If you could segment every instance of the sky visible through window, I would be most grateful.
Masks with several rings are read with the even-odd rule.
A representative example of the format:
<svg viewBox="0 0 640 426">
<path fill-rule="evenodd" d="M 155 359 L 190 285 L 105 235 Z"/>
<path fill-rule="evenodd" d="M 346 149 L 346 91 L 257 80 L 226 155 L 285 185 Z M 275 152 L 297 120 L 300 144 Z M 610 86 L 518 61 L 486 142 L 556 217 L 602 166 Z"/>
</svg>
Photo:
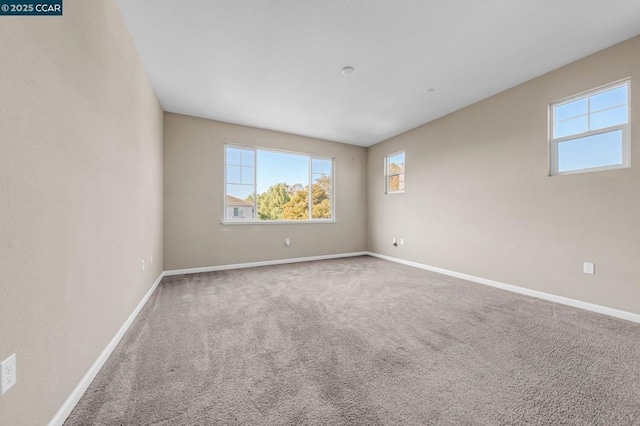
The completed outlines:
<svg viewBox="0 0 640 426">
<path fill-rule="evenodd" d="M 554 116 L 553 139 L 561 139 L 558 143 L 558 171 L 563 172 L 614 165 L 619 165 L 623 163 L 623 138 L 622 131 L 613 127 L 628 123 L 628 85 L 624 84 L 617 87 L 554 106 Z M 612 128 L 612 130 L 598 133 L 600 129 Z"/>
<path fill-rule="evenodd" d="M 559 162 L 558 167 L 559 171 L 570 171 L 612 165 L 622 164 L 622 154 L 621 131 L 608 132 L 582 138 L 573 139 L 565 142 L 558 143 L 558 158 Z"/>
<path fill-rule="evenodd" d="M 329 158 L 320 158 L 302 154 L 251 148 L 234 147 L 228 146 L 226 150 L 226 206 L 231 207 L 244 201 L 242 218 L 246 220 L 296 220 L 331 219 L 333 215 L 333 160 Z M 231 211 L 227 209 L 227 217 L 231 217 Z"/>
<path fill-rule="evenodd" d="M 309 157 L 305 155 L 270 151 L 264 151 L 258 150 L 257 167 L 258 172 L 257 179 L 257 189 L 258 193 L 263 193 L 272 186 L 279 183 L 285 183 L 289 185 L 299 184 L 308 185 L 309 177 Z"/>
<path fill-rule="evenodd" d="M 266 191 L 272 186 L 280 183 L 308 185 L 309 177 L 309 156 L 282 152 L 257 150 L 257 192 L 262 193 Z M 227 149 L 227 180 L 230 184 L 232 195 L 238 198 L 247 199 L 253 192 L 253 184 L 254 180 L 253 171 L 254 151 L 232 148 Z"/>
<path fill-rule="evenodd" d="M 627 94 L 627 86 L 625 85 L 615 89 L 556 106 L 555 109 L 555 121 L 554 138 L 560 138 L 592 130 L 596 130 L 627 122 L 628 115 Z"/>
</svg>

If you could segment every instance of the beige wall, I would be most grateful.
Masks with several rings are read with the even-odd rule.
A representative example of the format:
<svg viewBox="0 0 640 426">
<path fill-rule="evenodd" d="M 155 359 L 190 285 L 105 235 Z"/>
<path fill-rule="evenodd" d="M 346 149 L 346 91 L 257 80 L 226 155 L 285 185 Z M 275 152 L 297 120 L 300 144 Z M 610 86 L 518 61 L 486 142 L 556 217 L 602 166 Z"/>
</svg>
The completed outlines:
<svg viewBox="0 0 640 426">
<path fill-rule="evenodd" d="M 164 124 L 165 143 L 164 147 L 165 163 L 164 202 L 165 270 L 270 260 L 360 251 L 365 250 L 366 192 L 366 150 L 360 147 L 330 142 L 170 113 L 165 113 Z M 225 225 L 221 223 L 223 213 L 224 143 L 272 148 L 335 157 L 336 223 L 326 224 L 295 224 Z M 292 246 L 286 247 L 283 240 L 288 237 Z"/>
<path fill-rule="evenodd" d="M 640 36 L 624 42 L 370 148 L 368 154 L 368 249 L 374 252 L 545 292 L 633 312 L 640 312 L 640 145 Z M 548 177 L 547 109 L 550 102 L 626 77 L 632 77 L 631 158 L 633 168 L 593 173 Z M 406 194 L 384 195 L 383 155 L 406 149 Z M 596 262 L 596 276 L 582 274 L 582 261 Z M 393 236 L 406 238 L 406 245 L 396 248 L 391 243 Z"/>
<path fill-rule="evenodd" d="M 163 225 L 165 270 L 369 250 L 422 263 L 633 312 L 640 313 L 640 226 L 640 168 L 553 177 L 548 177 L 547 105 L 554 100 L 631 75 L 633 100 L 640 97 L 640 36 L 368 149 L 168 113 L 163 115 L 114 1 L 90 2 L 67 0 L 63 17 L 4 17 L 0 31 L 0 149 L 0 361 L 17 352 L 19 384 L 0 397 L 0 424 L 40 425 L 49 421 L 163 270 Z M 243 144 L 336 157 L 336 224 L 222 225 L 223 143 Z M 407 152 L 407 192 L 384 196 L 383 155 L 403 149 Z M 632 108 L 632 164 L 639 151 L 640 113 Z M 582 261 L 595 261 L 597 274 L 592 277 L 581 273 Z M 392 237 L 405 238 L 405 246 L 391 247 Z M 142 258 L 148 263 L 144 273 L 139 266 Z M 289 248 L 282 243 L 287 236 L 293 242 Z"/>
<path fill-rule="evenodd" d="M 46 425 L 100 354 L 162 271 L 162 111 L 152 90 L 115 1 L 66 0 L 63 17 L 2 17 L 0 32 L 0 216 L 0 361 L 17 352 L 18 384 L 0 397 L 0 425 Z M 141 272 L 140 259 L 149 262 L 150 252 L 154 252 L 154 263 Z"/>
</svg>

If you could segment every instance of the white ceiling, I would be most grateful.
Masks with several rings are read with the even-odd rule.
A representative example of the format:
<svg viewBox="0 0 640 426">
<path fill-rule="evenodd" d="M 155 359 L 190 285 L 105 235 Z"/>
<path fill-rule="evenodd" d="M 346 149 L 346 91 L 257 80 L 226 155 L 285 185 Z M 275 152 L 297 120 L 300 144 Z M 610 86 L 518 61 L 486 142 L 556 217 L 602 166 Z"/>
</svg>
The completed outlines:
<svg viewBox="0 0 640 426">
<path fill-rule="evenodd" d="M 179 113 L 352 144 L 370 146 L 640 33 L 640 0 L 212 0 L 118 0 L 120 7 L 164 111 Z M 356 72 L 347 76 L 340 74 L 343 66 L 353 66 Z"/>
</svg>

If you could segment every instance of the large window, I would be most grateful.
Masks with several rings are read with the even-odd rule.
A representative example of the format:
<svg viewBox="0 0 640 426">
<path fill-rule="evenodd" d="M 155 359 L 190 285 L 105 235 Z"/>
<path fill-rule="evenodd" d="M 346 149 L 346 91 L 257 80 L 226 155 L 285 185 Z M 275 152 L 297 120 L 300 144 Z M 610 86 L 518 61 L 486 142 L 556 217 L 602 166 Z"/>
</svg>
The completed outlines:
<svg viewBox="0 0 640 426">
<path fill-rule="evenodd" d="M 258 148 L 225 145 L 225 222 L 238 222 L 311 221 L 332 221 L 334 217 L 333 186 L 333 158 L 320 157 L 303 154 L 270 150 Z"/>
<path fill-rule="evenodd" d="M 629 146 L 630 142 L 629 117 L 629 80 L 603 87 L 550 105 L 551 124 L 550 139 L 551 164 L 550 169 L 552 175 L 570 173 L 602 170 L 629 166 Z"/>
<path fill-rule="evenodd" d="M 386 187 L 385 189 L 387 194 L 404 192 L 405 186 L 405 155 L 404 150 L 387 156 L 385 158 L 385 183 Z"/>
</svg>

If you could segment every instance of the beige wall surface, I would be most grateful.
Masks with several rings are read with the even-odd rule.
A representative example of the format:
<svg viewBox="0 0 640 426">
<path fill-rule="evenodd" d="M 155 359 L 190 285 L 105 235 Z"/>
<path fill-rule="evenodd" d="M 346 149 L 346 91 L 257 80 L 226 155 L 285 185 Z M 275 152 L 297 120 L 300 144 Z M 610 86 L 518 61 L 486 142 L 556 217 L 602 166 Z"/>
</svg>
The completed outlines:
<svg viewBox="0 0 640 426">
<path fill-rule="evenodd" d="M 42 425 L 48 423 L 162 272 L 162 113 L 115 1 L 66 0 L 63 17 L 2 17 L 0 32 L 0 236 L 0 360 L 17 353 L 17 384 L 0 398 L 0 425 Z M 141 271 L 141 259 L 147 262 L 146 271 Z M 153 251 L 154 264 L 148 264 Z"/>
<path fill-rule="evenodd" d="M 360 251 L 365 250 L 366 242 L 365 232 L 366 226 L 366 150 L 360 147 L 318 140 L 287 134 L 169 113 L 165 113 L 164 124 L 165 143 L 164 148 L 164 226 L 165 270 L 210 266 Z M 277 149 L 335 157 L 336 223 L 316 224 L 291 224 L 223 225 L 224 143 Z M 284 238 L 292 239 L 289 247 L 284 245 Z"/>
<path fill-rule="evenodd" d="M 368 151 L 368 250 L 375 252 L 450 270 L 640 314 L 640 148 L 640 36 L 629 40 L 374 146 Z M 631 168 L 549 177 L 548 152 L 548 105 L 553 101 L 631 76 Z M 383 159 L 385 155 L 403 149 L 406 153 L 406 193 L 384 195 Z M 581 272 L 583 261 L 596 262 L 596 275 L 586 275 Z M 396 248 L 391 245 L 392 237 L 405 238 L 406 244 Z"/>
</svg>

